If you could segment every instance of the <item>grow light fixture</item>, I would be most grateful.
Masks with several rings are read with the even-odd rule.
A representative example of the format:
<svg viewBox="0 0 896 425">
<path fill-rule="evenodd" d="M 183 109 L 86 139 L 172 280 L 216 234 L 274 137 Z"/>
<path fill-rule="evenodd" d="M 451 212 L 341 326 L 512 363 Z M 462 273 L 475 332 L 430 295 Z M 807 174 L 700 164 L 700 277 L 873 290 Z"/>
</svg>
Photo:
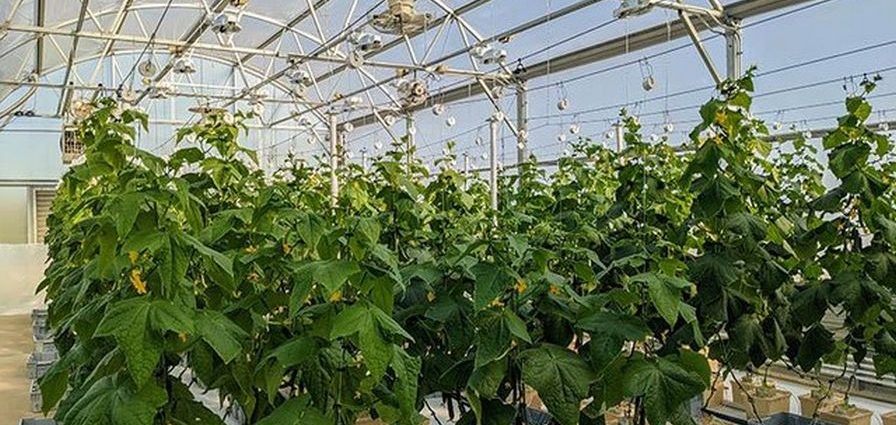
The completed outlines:
<svg viewBox="0 0 896 425">
<path fill-rule="evenodd" d="M 423 104 L 429 99 L 429 95 L 427 83 L 425 81 L 418 79 L 400 79 L 395 84 L 399 95 L 401 96 L 401 104 L 406 108 L 414 107 Z"/>
<path fill-rule="evenodd" d="M 305 88 L 310 86 L 314 83 L 311 74 L 307 70 L 299 69 L 289 69 L 286 73 L 287 80 L 291 83 L 300 87 Z"/>
<path fill-rule="evenodd" d="M 382 47 L 382 37 L 375 34 L 363 32 L 354 32 L 349 35 L 348 40 L 355 50 L 359 52 L 365 53 L 378 50 Z"/>
<path fill-rule="evenodd" d="M 235 14 L 230 12 L 223 12 L 214 16 L 210 21 L 212 31 L 221 34 L 233 34 L 241 31 L 242 27 L 239 21 L 239 17 Z"/>
<path fill-rule="evenodd" d="M 621 0 L 620 5 L 614 12 L 614 16 L 618 19 L 621 19 L 647 14 L 653 6 L 653 1 L 649 0 Z"/>
<path fill-rule="evenodd" d="M 482 44 L 475 47 L 471 50 L 471 55 L 485 65 L 499 64 L 505 62 L 507 57 L 507 51 L 499 48 L 490 43 Z"/>
<path fill-rule="evenodd" d="M 175 92 L 173 85 L 169 82 L 165 81 L 161 81 L 150 84 L 148 88 L 148 96 L 152 99 L 167 99 L 172 96 Z"/>
<path fill-rule="evenodd" d="M 384 13 L 373 15 L 370 21 L 371 26 L 378 31 L 385 34 L 404 35 L 414 34 L 423 30 L 433 19 L 432 15 L 428 13 L 419 13 L 416 9 L 416 0 L 388 0 L 388 11 Z"/>
<path fill-rule="evenodd" d="M 192 74 L 196 72 L 196 67 L 191 58 L 187 57 L 177 57 L 172 67 L 172 72 L 179 74 Z"/>
</svg>

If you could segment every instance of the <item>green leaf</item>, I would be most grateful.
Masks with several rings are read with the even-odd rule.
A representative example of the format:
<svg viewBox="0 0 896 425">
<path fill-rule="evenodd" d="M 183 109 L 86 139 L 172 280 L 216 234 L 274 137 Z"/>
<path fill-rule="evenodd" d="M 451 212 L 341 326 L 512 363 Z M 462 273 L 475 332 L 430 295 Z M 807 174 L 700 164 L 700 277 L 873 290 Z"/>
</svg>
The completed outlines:
<svg viewBox="0 0 896 425">
<path fill-rule="evenodd" d="M 165 390 L 154 383 L 145 385 L 139 390 L 134 390 L 125 383 L 112 376 L 107 376 L 94 383 L 87 391 L 68 411 L 63 421 L 68 425 L 153 425 L 157 410 L 167 402 L 167 396 Z"/>
<path fill-rule="evenodd" d="M 329 417 L 319 410 L 312 406 L 310 396 L 306 395 L 302 395 L 294 398 L 291 398 L 284 403 L 270 414 L 256 423 L 256 425 L 333 425 L 335 422 L 334 418 Z"/>
<path fill-rule="evenodd" d="M 588 396 L 589 387 L 593 379 L 593 373 L 586 363 L 575 353 L 562 347 L 546 344 L 536 348 L 524 351 L 520 354 L 520 358 L 524 382 L 536 390 L 553 417 L 562 425 L 577 425 L 579 421 L 580 402 Z"/>
<path fill-rule="evenodd" d="M 701 393 L 704 389 L 703 379 L 698 374 L 684 369 L 681 364 L 667 358 L 647 359 L 638 358 L 631 361 L 625 368 L 623 384 L 626 397 L 643 396 L 647 419 L 649 423 L 658 424 L 664 424 L 675 419 L 679 411 L 684 407 L 684 403 Z"/>
<path fill-rule="evenodd" d="M 416 425 L 420 423 L 412 421 L 418 416 L 417 402 L 418 396 L 418 384 L 422 363 L 420 359 L 415 357 L 409 356 L 404 350 L 397 346 L 394 346 L 394 352 L 392 358 L 392 368 L 395 372 L 396 380 L 394 386 L 394 392 L 397 397 L 402 415 L 406 420 L 409 425 Z"/>
<path fill-rule="evenodd" d="M 181 233 L 180 235 L 187 244 L 197 250 L 200 255 L 212 261 L 226 273 L 229 277 L 233 277 L 233 263 L 232 259 L 221 253 L 205 245 L 193 236 Z"/>
<path fill-rule="evenodd" d="M 812 327 L 803 335 L 795 361 L 804 371 L 810 371 L 814 369 L 823 356 L 831 352 L 835 349 L 835 344 L 833 340 L 833 334 L 825 329 L 821 324 Z"/>
<path fill-rule="evenodd" d="M 842 178 L 853 171 L 865 165 L 872 147 L 862 143 L 850 143 L 841 145 L 834 149 L 829 156 L 829 163 L 831 170 L 836 177 Z"/>
<path fill-rule="evenodd" d="M 298 336 L 280 345 L 269 354 L 267 358 L 275 358 L 283 368 L 290 368 L 306 362 L 314 357 L 318 351 L 318 346 L 314 339 L 308 336 Z"/>
<path fill-rule="evenodd" d="M 224 363 L 229 363 L 239 355 L 242 351 L 242 341 L 248 337 L 245 331 L 234 323 L 220 312 L 211 310 L 206 310 L 199 313 L 199 316 L 196 321 L 196 330 L 203 340 L 211 346 Z"/>
<path fill-rule="evenodd" d="M 526 328 L 526 324 L 514 312 L 509 309 L 505 309 L 503 313 L 505 324 L 512 335 L 520 340 L 531 344 L 532 340 Z"/>
<path fill-rule="evenodd" d="M 652 273 L 642 273 L 631 278 L 632 281 L 646 283 L 650 299 L 660 316 L 664 318 L 669 325 L 674 325 L 677 320 L 681 301 L 680 290 L 683 282 L 688 285 L 686 281 Z"/>
<path fill-rule="evenodd" d="M 149 380 L 159 361 L 162 353 L 161 342 L 149 332 L 150 303 L 146 297 L 139 297 L 118 302 L 110 306 L 94 334 L 94 337 L 113 336 L 127 359 L 128 372 L 139 389 Z"/>
<path fill-rule="evenodd" d="M 480 263 L 473 267 L 472 272 L 475 277 L 474 298 L 474 309 L 479 310 L 486 308 L 506 290 L 512 283 L 512 277 L 505 273 L 499 266 L 489 263 Z"/>
<path fill-rule="evenodd" d="M 328 296 L 343 288 L 341 287 L 348 281 L 349 277 L 360 272 L 360 268 L 357 262 L 342 260 L 333 260 L 316 263 L 313 267 L 313 276 L 314 280 L 324 286 L 327 291 L 326 294 Z"/>
<path fill-rule="evenodd" d="M 650 330 L 641 318 L 630 315 L 606 311 L 597 311 L 587 315 L 576 322 L 576 327 L 593 334 L 606 335 L 620 338 L 627 341 L 640 341 L 650 334 Z"/>
<path fill-rule="evenodd" d="M 152 328 L 161 331 L 171 331 L 186 334 L 193 334 L 195 330 L 193 318 L 190 316 L 194 311 L 189 311 L 166 300 L 157 300 L 152 302 L 150 313 L 150 321 Z"/>
<path fill-rule="evenodd" d="M 117 197 L 111 205 L 110 212 L 115 222 L 116 230 L 121 239 L 128 235 L 133 227 L 138 215 L 145 200 L 146 196 L 140 193 L 136 193 L 132 192 L 123 194 Z"/>
<path fill-rule="evenodd" d="M 331 340 L 358 334 L 358 342 L 364 359 L 364 363 L 369 369 L 374 380 L 378 381 L 385 373 L 392 358 L 391 344 L 385 339 L 381 330 L 384 313 L 376 306 L 366 303 L 351 305 L 344 310 L 335 318 L 330 335 Z M 393 333 L 395 328 L 400 329 L 396 323 L 395 327 L 389 326 L 383 330 Z M 400 334 L 410 336 L 401 330 Z"/>
<path fill-rule="evenodd" d="M 474 369 L 469 378 L 467 385 L 470 389 L 474 390 L 481 398 L 488 399 L 496 398 L 497 392 L 507 373 L 507 369 L 508 365 L 506 360 L 498 360 Z"/>
<path fill-rule="evenodd" d="M 57 404 L 62 398 L 68 388 L 69 374 L 70 365 L 61 360 L 52 365 L 40 380 L 39 384 L 42 398 L 41 410 L 45 415 L 55 408 Z"/>
</svg>

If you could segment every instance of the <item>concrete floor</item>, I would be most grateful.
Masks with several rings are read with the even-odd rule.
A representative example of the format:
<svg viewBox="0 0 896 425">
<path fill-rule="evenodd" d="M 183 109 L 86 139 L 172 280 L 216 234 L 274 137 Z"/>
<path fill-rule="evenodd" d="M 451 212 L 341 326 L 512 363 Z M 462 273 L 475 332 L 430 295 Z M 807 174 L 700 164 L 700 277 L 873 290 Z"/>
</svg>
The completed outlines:
<svg viewBox="0 0 896 425">
<path fill-rule="evenodd" d="M 26 359 L 33 349 L 33 343 L 31 335 L 31 320 L 30 315 L 16 315 L 12 316 L 0 316 L 0 425 L 13 425 L 18 424 L 21 418 L 39 416 L 31 412 L 31 406 L 29 393 L 30 383 L 26 376 Z"/>
</svg>

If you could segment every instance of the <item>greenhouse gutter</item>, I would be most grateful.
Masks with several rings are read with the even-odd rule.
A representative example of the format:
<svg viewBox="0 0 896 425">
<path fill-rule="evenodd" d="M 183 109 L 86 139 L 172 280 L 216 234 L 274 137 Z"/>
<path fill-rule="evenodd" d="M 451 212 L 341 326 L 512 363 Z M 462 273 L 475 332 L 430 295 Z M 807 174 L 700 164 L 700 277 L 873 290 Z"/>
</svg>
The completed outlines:
<svg viewBox="0 0 896 425">
<path fill-rule="evenodd" d="M 528 80 L 558 73 L 659 45 L 688 36 L 687 28 L 679 19 L 666 24 L 659 25 L 555 57 L 527 67 L 527 71 L 521 79 Z M 734 19 L 743 20 L 812 1 L 810 0 L 742 0 L 725 6 L 726 14 Z M 473 97 L 484 93 L 480 84 L 473 82 L 442 93 L 435 94 L 441 102 L 446 104 Z M 347 121 L 356 128 L 377 123 L 376 114 L 370 114 Z M 701 32 L 711 28 L 698 19 L 694 24 L 696 30 Z M 412 112 L 424 109 L 421 105 L 408 111 Z"/>
</svg>

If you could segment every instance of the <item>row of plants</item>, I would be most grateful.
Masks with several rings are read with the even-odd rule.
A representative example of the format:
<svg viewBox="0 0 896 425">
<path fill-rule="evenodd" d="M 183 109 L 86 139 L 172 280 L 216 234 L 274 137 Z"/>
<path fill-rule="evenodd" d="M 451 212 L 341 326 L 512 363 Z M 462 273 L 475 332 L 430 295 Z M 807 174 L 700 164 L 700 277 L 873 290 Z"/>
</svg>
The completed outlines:
<svg viewBox="0 0 896 425">
<path fill-rule="evenodd" d="M 366 417 L 392 424 L 419 424 L 427 395 L 441 394 L 458 424 L 497 425 L 525 423 L 527 402 L 535 392 L 559 424 L 600 424 L 607 410 L 624 402 L 633 407 L 637 424 L 691 423 L 685 403 L 713 385 L 708 357 L 722 364 L 722 375 L 781 361 L 803 371 L 816 371 L 822 362 L 843 363 L 848 355 L 860 362 L 871 350 L 880 375 L 896 373 L 892 295 L 896 281 L 896 220 L 893 183 L 896 173 L 890 140 L 869 127 L 871 80 L 846 100 L 846 113 L 823 141 L 821 163 L 813 144 L 803 140 L 771 144 L 765 125 L 750 114 L 752 82 L 749 76 L 720 86 L 720 94 L 699 109 L 702 120 L 683 147 L 644 142 L 637 119 L 626 117 L 625 150 L 614 152 L 584 141 L 550 173 L 530 163 L 501 178 L 500 209 L 491 212 L 487 184 L 455 170 L 451 153 L 432 174 L 401 142 L 367 168 L 345 163 L 336 170 L 341 184 L 337 200 L 331 201 L 329 167 L 292 159 L 271 177 L 257 170 L 255 153 L 237 143 L 245 116 L 209 115 L 201 124 L 178 131 L 178 149 L 164 159 L 134 146 L 135 127 L 146 126 L 146 116 L 103 99 L 78 129 L 86 148 L 85 161 L 65 174 L 49 220 L 50 263 L 40 289 L 46 290 L 50 319 L 62 357 L 41 381 L 45 409 L 65 424 L 222 424 L 222 419 L 198 402 L 189 385 L 217 391 L 223 401 L 239 408 L 250 424 L 353 424 Z M 828 311 L 844 315 L 846 332 L 836 335 L 821 323 Z M 821 182 L 828 171 L 836 179 L 831 188 Z"/>
</svg>

